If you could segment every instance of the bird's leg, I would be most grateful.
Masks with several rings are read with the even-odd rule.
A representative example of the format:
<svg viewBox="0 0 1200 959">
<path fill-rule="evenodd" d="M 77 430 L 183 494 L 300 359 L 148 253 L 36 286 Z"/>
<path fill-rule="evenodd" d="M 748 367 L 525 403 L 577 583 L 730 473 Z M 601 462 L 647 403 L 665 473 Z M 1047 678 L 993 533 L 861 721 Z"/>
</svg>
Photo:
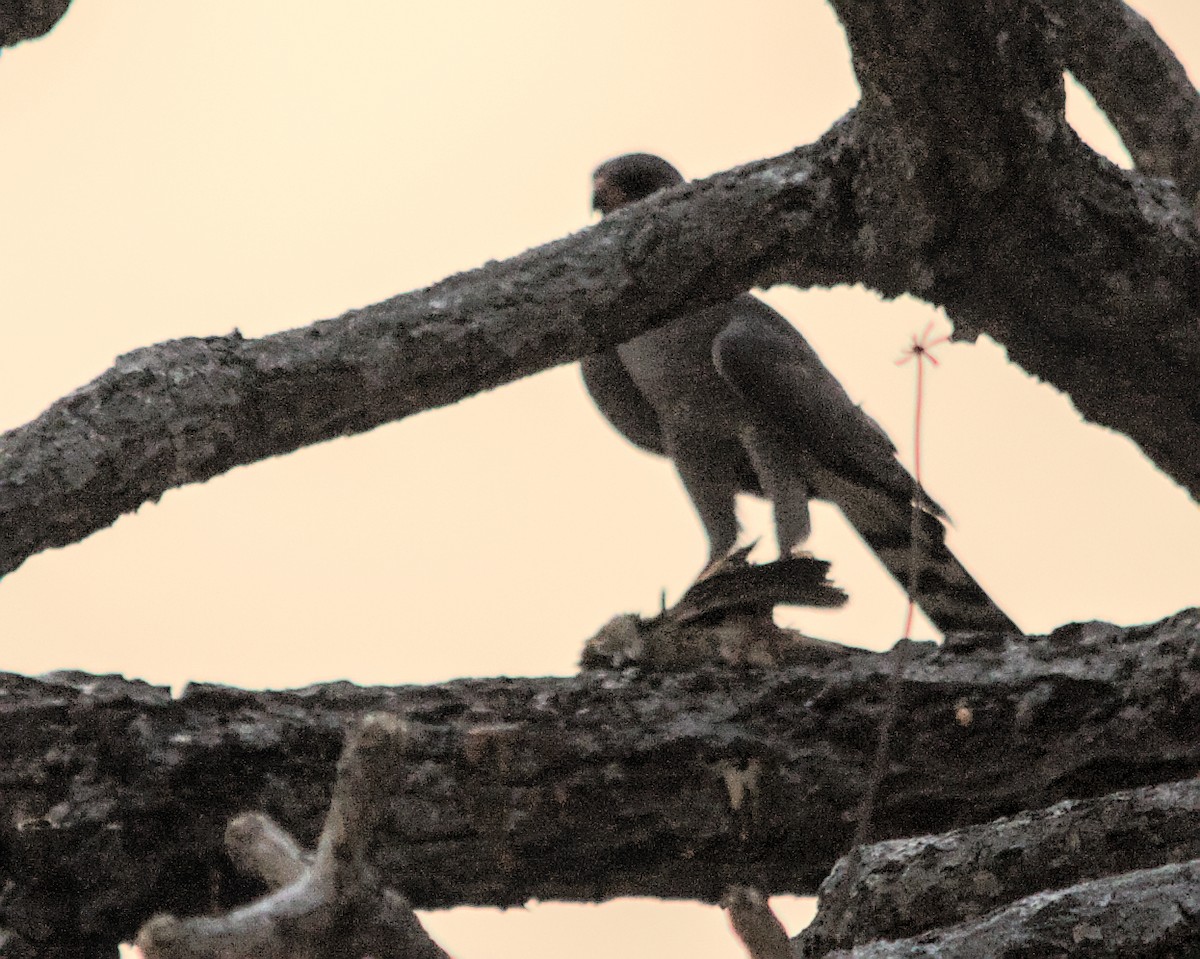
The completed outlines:
<svg viewBox="0 0 1200 959">
<path fill-rule="evenodd" d="M 786 559 L 796 547 L 806 541 L 811 531 L 811 521 L 809 508 L 810 490 L 804 479 L 796 473 L 793 464 L 794 458 L 770 431 L 748 426 L 741 434 L 742 443 L 761 486 L 764 496 L 771 501 L 780 559 Z"/>
<path fill-rule="evenodd" d="M 739 530 L 735 507 L 735 486 L 723 478 L 714 476 L 711 472 L 690 462 L 681 463 L 676 461 L 677 471 L 704 527 L 710 544 L 709 561 L 697 579 L 707 578 L 719 569 L 735 546 Z"/>
<path fill-rule="evenodd" d="M 807 486 L 798 483 L 777 496 L 773 496 L 773 512 L 780 558 L 785 560 L 798 547 L 806 541 L 811 531 L 811 521 L 809 507 L 809 492 Z"/>
</svg>

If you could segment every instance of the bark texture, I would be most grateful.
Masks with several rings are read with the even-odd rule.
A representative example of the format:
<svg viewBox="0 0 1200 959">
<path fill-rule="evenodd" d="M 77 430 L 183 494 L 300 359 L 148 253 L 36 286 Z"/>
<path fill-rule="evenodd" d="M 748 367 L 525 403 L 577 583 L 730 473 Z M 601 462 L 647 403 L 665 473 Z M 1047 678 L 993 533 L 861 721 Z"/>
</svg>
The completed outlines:
<svg viewBox="0 0 1200 959">
<path fill-rule="evenodd" d="M 1200 953 L 1200 859 L 1179 865 L 1172 865 L 1089 882 L 1028 897 L 979 919 L 936 931 L 915 939 L 879 941 L 850 950 L 827 953 L 828 959 L 978 959 L 982 957 L 1083 957 L 1094 959 L 1188 959 Z"/>
<path fill-rule="evenodd" d="M 617 343 L 688 309 L 727 297 L 752 286 L 760 243 L 785 251 L 805 285 L 834 282 L 844 243 L 825 231 L 838 228 L 837 218 L 824 215 L 835 199 L 823 147 L 813 147 L 742 173 L 736 202 L 720 187 L 686 187 L 657 202 L 657 216 L 617 215 L 583 232 L 513 258 L 456 276 L 431 287 L 296 330 L 248 341 L 238 334 L 173 341 L 124 355 L 101 377 L 59 401 L 35 420 L 0 437 L 0 575 L 40 550 L 77 541 L 176 486 L 202 481 L 232 468 L 441 406 Z M 711 245 L 741 252 L 714 265 L 707 255 Z M 796 235 L 804 235 L 806 247 L 792 249 Z"/>
<path fill-rule="evenodd" d="M 948 833 L 880 843 L 860 849 L 856 856 L 843 858 L 820 888 L 820 910 L 812 923 L 796 939 L 798 955 L 810 959 L 877 939 L 905 939 L 961 923 L 977 923 L 986 914 L 1041 891 L 1060 889 L 1098 878 L 1200 860 L 1200 780 L 1189 780 L 1083 800 L 1071 800 L 993 822 Z M 1182 873 L 1143 872 L 1149 886 L 1195 870 L 1195 862 Z M 1087 896 L 1108 888 L 1103 884 L 1090 884 Z"/>
<path fill-rule="evenodd" d="M 48 959 L 103 955 L 154 912 L 194 913 L 242 902 L 264 890 L 233 874 L 221 849 L 225 825 L 239 813 L 262 810 L 305 845 L 313 845 L 329 806 L 335 762 L 348 724 L 365 712 L 387 710 L 430 730 L 411 750 L 376 837 L 372 860 L 383 878 L 419 907 L 465 904 L 513 905 L 531 898 L 595 901 L 631 894 L 718 900 L 729 885 L 748 884 L 770 892 L 811 893 L 848 845 L 890 687 L 889 656 L 859 654 L 776 671 L 713 666 L 680 673 L 591 671 L 572 678 L 479 680 L 393 690 L 336 684 L 289 692 L 257 693 L 199 685 L 174 701 L 165 689 L 77 673 L 43 680 L 6 676 L 0 689 L 0 752 L 11 758 L 0 786 L 0 803 L 13 812 L 0 828 L 0 927 Z M 960 639 L 944 647 L 911 647 L 901 691 L 903 708 L 875 815 L 874 834 L 892 838 L 960 827 L 1058 801 L 1184 778 L 1200 771 L 1200 610 L 1147 627 L 1073 626 L 1036 639 Z"/>
<path fill-rule="evenodd" d="M 1200 438 L 1200 402 L 1194 385 L 1200 365 L 1200 285 L 1194 224 L 1172 183 L 1118 170 L 1084 146 L 1064 120 L 1061 47 L 1069 46 L 1070 30 L 1085 34 L 1093 5 L 1002 0 L 984 5 L 968 0 L 924 4 L 911 0 L 832 0 L 848 36 L 863 94 L 856 118 L 863 148 L 853 196 L 868 284 L 887 292 L 909 291 L 946 308 L 960 336 L 985 332 L 1008 348 L 1010 359 L 1069 394 L 1083 416 L 1129 434 L 1159 466 L 1200 498 L 1200 458 L 1180 445 L 1183 434 Z M 1188 150 L 1196 134 L 1195 91 L 1160 83 L 1154 90 L 1191 139 L 1169 145 Z M 1089 76 L 1097 88 L 1107 82 L 1138 98 L 1142 92 L 1104 56 L 1108 47 L 1096 49 Z M 1132 41 L 1130 34 L 1109 33 L 1110 42 Z M 1140 38 L 1152 31 L 1142 21 Z"/>
<path fill-rule="evenodd" d="M 1180 65 L 1145 22 L 1116 0 L 999 0 L 995 3 L 837 0 L 863 91 L 862 103 L 816 144 L 682 187 L 620 211 L 595 227 L 513 258 L 312 326 L 251 341 L 236 335 L 176 341 L 136 351 L 32 422 L 0 438 L 0 573 L 9 572 L 35 552 L 79 540 L 168 489 L 330 438 L 362 431 L 585 355 L 752 286 L 862 283 L 892 297 L 906 291 L 946 308 L 961 339 L 987 332 L 1024 368 L 1067 392 L 1085 417 L 1128 434 L 1157 465 L 1200 499 L 1200 396 L 1194 387 L 1200 364 L 1200 273 L 1193 213 L 1200 107 Z M 1062 68 L 1071 67 L 1111 112 L 1143 171 L 1123 172 L 1084 147 L 1064 120 Z"/>
<path fill-rule="evenodd" d="M 145 959 L 230 959 L 234 957 L 276 959 L 451 959 L 428 935 L 405 897 L 382 883 L 367 857 L 380 816 L 387 808 L 386 794 L 404 774 L 409 747 L 417 730 L 394 716 L 377 713 L 367 717 L 351 732 L 339 763 L 333 796 L 315 852 L 307 857 L 274 822 L 260 815 L 241 815 L 226 830 L 227 850 L 243 871 L 260 876 L 272 891 L 268 896 L 222 915 L 203 915 L 184 920 L 170 915 L 158 915 L 140 929 L 135 944 Z"/>
<path fill-rule="evenodd" d="M 1058 16 L 1061 40 L 1055 47 L 1062 52 L 1064 64 L 1087 88 L 1117 130 L 1139 170 L 1145 174 L 1174 180 L 1186 201 L 1194 205 L 1200 190 L 1200 97 L 1177 58 L 1143 17 L 1119 0 L 1056 0 L 1047 7 Z"/>
</svg>

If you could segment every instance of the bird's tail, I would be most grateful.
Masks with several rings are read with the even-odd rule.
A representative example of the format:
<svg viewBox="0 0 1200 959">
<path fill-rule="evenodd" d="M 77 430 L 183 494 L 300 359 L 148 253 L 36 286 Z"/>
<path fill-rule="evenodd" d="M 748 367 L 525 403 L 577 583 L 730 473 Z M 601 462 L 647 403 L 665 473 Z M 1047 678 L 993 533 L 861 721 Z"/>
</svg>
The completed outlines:
<svg viewBox="0 0 1200 959">
<path fill-rule="evenodd" d="M 945 527 L 938 516 L 924 508 L 917 508 L 915 517 L 910 500 L 878 487 L 868 488 L 852 482 L 838 482 L 835 489 L 826 491 L 862 538 L 935 626 L 943 633 L 970 631 L 1020 633 L 1019 629 L 945 545 Z"/>
</svg>

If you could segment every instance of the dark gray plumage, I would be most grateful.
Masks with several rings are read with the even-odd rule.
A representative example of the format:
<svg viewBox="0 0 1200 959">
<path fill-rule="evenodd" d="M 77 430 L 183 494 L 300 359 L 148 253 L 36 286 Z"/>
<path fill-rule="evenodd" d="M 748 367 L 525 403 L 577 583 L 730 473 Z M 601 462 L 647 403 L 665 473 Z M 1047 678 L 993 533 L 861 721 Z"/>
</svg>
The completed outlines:
<svg viewBox="0 0 1200 959">
<path fill-rule="evenodd" d="M 748 293 L 675 321 L 607 352 L 583 359 L 584 383 L 603 415 L 633 443 L 672 460 L 710 538 L 710 566 L 721 561 L 734 546 L 738 532 L 734 501 L 736 492 L 756 493 L 772 501 L 779 549 L 783 557 L 807 538 L 810 530 L 808 504 L 811 497 L 835 502 L 895 579 L 909 589 L 912 531 L 916 529 L 920 560 L 914 599 L 942 632 L 967 629 L 1019 631 L 944 545 L 943 511 L 922 492 L 915 522 L 913 518 L 914 480 L 896 458 L 896 449 L 881 428 L 852 401 L 801 334 L 784 317 Z M 628 154 L 603 163 L 594 173 L 593 205 L 602 215 L 684 181 L 668 162 L 648 154 Z"/>
</svg>

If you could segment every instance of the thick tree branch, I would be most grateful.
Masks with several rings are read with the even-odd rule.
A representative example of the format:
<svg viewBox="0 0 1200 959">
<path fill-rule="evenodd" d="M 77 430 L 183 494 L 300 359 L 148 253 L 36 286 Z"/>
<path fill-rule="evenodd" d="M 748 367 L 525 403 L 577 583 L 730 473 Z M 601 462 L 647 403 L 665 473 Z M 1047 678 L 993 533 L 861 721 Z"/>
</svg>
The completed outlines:
<svg viewBox="0 0 1200 959">
<path fill-rule="evenodd" d="M 833 0 L 848 34 L 863 95 L 857 129 L 864 139 L 855 194 L 867 280 L 886 292 L 910 291 L 947 308 L 960 337 L 985 332 L 1007 347 L 1013 361 L 1068 393 L 1085 417 L 1129 434 L 1158 465 L 1200 499 L 1200 399 L 1194 387 L 1200 363 L 1200 275 L 1193 218 L 1169 183 L 1123 173 L 1085 147 L 1065 122 L 1060 64 L 1050 15 L 1033 0 L 1002 0 L 982 6 L 970 0 L 930 4 L 909 0 Z"/>
<path fill-rule="evenodd" d="M 842 956 L 903 955 L 966 956 L 1006 954 L 1053 943 L 1066 955 L 1161 955 L 1200 944 L 1195 886 L 1200 867 L 1196 780 L 1057 806 L 953 833 L 879 844 L 842 859 L 822 887 L 818 919 L 792 943 L 759 890 L 733 885 L 720 901 L 752 959 L 818 959 L 840 944 Z M 366 859 L 385 797 L 402 774 L 396 764 L 416 733 L 411 725 L 386 714 L 374 714 L 349 734 L 316 857 L 305 857 L 279 827 L 263 815 L 239 816 L 225 833 L 230 855 L 243 869 L 261 874 L 276 892 L 222 915 L 182 920 L 159 916 L 141 929 L 137 940 L 147 959 L 200 959 L 239 956 L 287 959 L 377 956 L 381 959 L 445 959 L 445 953 L 427 936 L 404 897 L 384 887 Z M 881 942 L 921 933 L 919 942 Z M 1064 887 L 1081 876 L 1107 878 Z M 1020 890 L 1036 893 L 1016 903 Z M 1129 872 L 1140 861 L 1151 867 Z"/>
<path fill-rule="evenodd" d="M 183 913 L 238 904 L 262 893 L 231 873 L 222 851 L 224 824 L 246 810 L 261 810 L 309 846 L 321 828 L 345 727 L 364 712 L 387 710 L 430 729 L 407 758 L 412 773 L 395 783 L 371 859 L 383 877 L 420 907 L 472 904 L 511 905 L 533 898 L 593 901 L 632 894 L 717 900 L 729 885 L 749 884 L 771 892 L 811 893 L 849 842 L 889 689 L 889 657 L 860 653 L 772 671 L 714 667 L 676 674 L 597 671 L 570 678 L 462 681 L 428 688 L 363 689 L 345 684 L 279 694 L 195 686 L 179 701 L 147 685 L 77 675 L 46 682 L 6 675 L 0 693 L 0 748 L 8 758 L 0 803 L 14 812 L 0 827 L 0 887 L 13 883 L 0 905 L 0 926 L 34 943 L 44 959 L 97 955 L 156 911 Z M 875 835 L 887 837 L 942 831 L 1068 798 L 1183 778 L 1200 770 L 1200 610 L 1127 631 L 1097 624 L 1065 628 L 1046 638 L 912 647 L 902 689 L 905 704 L 874 818 Z"/>
<path fill-rule="evenodd" d="M 852 246 L 839 205 L 845 185 L 836 182 L 835 160 L 843 148 L 835 136 L 817 145 L 657 199 L 650 209 L 622 211 L 597 226 L 519 256 L 312 326 L 249 341 L 238 335 L 174 341 L 124 355 L 108 373 L 55 404 L 35 421 L 0 437 L 0 574 L 10 571 L 35 552 L 79 540 L 173 487 L 205 480 L 231 468 L 442 406 L 626 339 L 686 310 L 737 294 L 755 283 L 764 261 L 787 264 L 787 273 L 804 285 L 829 284 L 849 275 Z"/>
<path fill-rule="evenodd" d="M 841 859 L 820 889 L 821 907 L 813 922 L 797 938 L 800 954 L 810 959 L 876 939 L 903 939 L 970 920 L 1032 894 L 1106 876 L 1200 859 L 1200 780 L 1190 780 L 1081 800 L 1074 800 L 949 833 L 879 843 L 861 848 L 856 856 Z"/>
<path fill-rule="evenodd" d="M 1196 955 L 1200 947 L 1200 859 L 1183 864 L 1166 866 L 1083 883 L 1073 887 L 1036 894 L 983 917 L 911 939 L 876 942 L 850 950 L 827 953 L 828 959 L 978 959 L 982 957 L 1086 957 L 1090 959 L 1170 959 Z"/>
</svg>

